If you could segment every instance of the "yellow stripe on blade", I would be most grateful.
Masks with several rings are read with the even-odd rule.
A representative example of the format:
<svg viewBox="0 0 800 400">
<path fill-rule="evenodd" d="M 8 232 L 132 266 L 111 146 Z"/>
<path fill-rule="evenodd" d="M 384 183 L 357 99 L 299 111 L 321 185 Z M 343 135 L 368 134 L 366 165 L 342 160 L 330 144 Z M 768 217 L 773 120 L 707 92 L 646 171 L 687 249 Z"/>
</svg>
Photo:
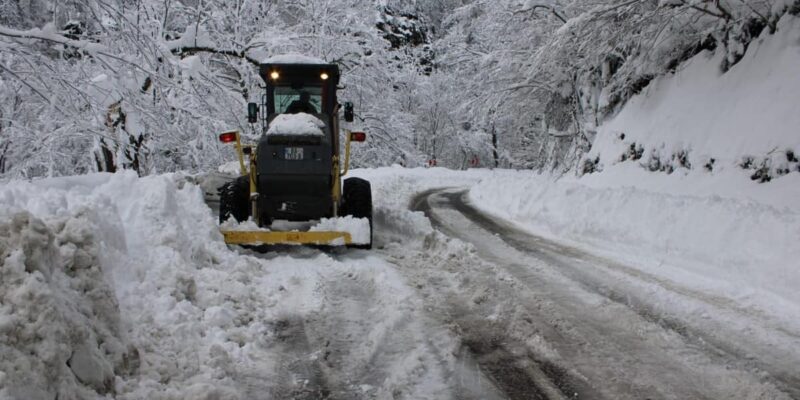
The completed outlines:
<svg viewBox="0 0 800 400">
<path fill-rule="evenodd" d="M 329 231 L 302 232 L 262 231 L 226 231 L 222 231 L 224 237 L 225 243 L 239 245 L 260 245 L 293 244 L 328 245 L 347 245 L 352 243 L 351 234 L 347 232 Z"/>
</svg>

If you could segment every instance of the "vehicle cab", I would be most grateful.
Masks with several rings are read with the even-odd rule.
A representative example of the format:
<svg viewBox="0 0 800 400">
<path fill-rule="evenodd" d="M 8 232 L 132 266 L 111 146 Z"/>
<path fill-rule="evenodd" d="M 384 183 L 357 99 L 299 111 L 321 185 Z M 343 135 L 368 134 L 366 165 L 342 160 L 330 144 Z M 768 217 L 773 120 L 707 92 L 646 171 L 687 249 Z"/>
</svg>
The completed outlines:
<svg viewBox="0 0 800 400">
<path fill-rule="evenodd" d="M 266 62 L 260 66 L 260 74 L 266 85 L 260 106 L 255 111 L 257 117 L 253 119 L 253 110 L 248 110 L 249 122 L 261 122 L 261 135 L 257 150 L 257 178 L 260 189 L 258 197 L 259 208 L 265 211 L 270 220 L 302 221 L 331 215 L 335 201 L 332 189 L 336 175 L 331 172 L 337 169 L 339 149 L 339 130 L 337 89 L 340 73 L 337 65 L 316 63 Z M 270 221 L 259 221 L 263 225 L 268 225 Z"/>
</svg>

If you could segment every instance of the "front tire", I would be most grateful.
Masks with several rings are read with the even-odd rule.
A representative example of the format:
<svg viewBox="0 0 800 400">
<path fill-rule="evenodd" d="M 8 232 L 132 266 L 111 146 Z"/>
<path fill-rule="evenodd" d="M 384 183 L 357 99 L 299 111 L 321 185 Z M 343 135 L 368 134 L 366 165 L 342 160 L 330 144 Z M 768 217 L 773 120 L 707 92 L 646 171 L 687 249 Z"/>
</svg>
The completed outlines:
<svg viewBox="0 0 800 400">
<path fill-rule="evenodd" d="M 369 182 L 360 178 L 349 178 L 344 180 L 343 191 L 343 215 L 349 215 L 355 218 L 367 218 L 369 222 L 370 234 L 370 238 L 368 244 L 351 245 L 350 247 L 365 249 L 372 249 L 373 229 L 371 186 Z"/>
<path fill-rule="evenodd" d="M 225 184 L 218 189 L 220 194 L 220 200 L 219 217 L 220 223 L 225 223 L 232 215 L 237 222 L 242 222 L 247 221 L 250 216 L 250 203 L 249 199 L 250 195 L 250 189 L 249 176 L 241 176 Z"/>
</svg>

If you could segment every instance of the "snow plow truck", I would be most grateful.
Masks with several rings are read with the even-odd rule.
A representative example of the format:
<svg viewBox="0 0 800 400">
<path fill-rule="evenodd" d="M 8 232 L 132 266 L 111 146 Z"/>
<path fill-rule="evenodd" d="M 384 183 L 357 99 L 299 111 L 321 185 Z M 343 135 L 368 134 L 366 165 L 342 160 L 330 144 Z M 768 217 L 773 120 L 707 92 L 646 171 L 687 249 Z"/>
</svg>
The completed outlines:
<svg viewBox="0 0 800 400">
<path fill-rule="evenodd" d="M 235 145 L 241 175 L 220 187 L 219 219 L 225 243 L 237 245 L 275 245 L 290 244 L 372 248 L 372 199 L 370 182 L 359 178 L 342 179 L 348 172 L 351 142 L 364 142 L 366 133 L 344 130 L 344 158 L 340 156 L 341 139 L 339 113 L 343 114 L 345 121 L 352 122 L 354 118 L 353 104 L 347 101 L 342 108 L 337 97 L 340 74 L 338 65 L 304 60 L 300 63 L 293 61 L 268 60 L 260 65 L 259 72 L 265 84 L 260 103 L 248 103 L 248 122 L 255 125 L 258 138 L 257 143 L 243 143 L 239 130 L 220 134 L 219 141 Z"/>
</svg>

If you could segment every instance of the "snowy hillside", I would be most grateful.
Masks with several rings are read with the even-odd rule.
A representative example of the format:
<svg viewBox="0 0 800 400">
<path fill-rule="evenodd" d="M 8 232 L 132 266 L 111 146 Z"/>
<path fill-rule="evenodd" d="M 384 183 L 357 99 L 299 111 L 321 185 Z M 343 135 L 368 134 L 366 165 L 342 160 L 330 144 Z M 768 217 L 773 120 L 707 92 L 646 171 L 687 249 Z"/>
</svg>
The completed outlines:
<svg viewBox="0 0 800 400">
<path fill-rule="evenodd" d="M 724 54 L 720 52 L 703 52 L 682 65 L 676 73 L 657 79 L 629 102 L 618 115 L 601 126 L 587 159 L 598 164 L 596 168 L 613 173 L 615 169 L 625 168 L 624 163 L 640 164 L 648 170 L 684 174 L 697 170 L 712 174 L 741 169 L 761 182 L 800 170 L 796 154 L 800 153 L 800 103 L 796 100 L 800 89 L 800 75 L 797 70 L 800 60 L 800 18 L 781 19 L 776 35 L 764 34 L 751 44 L 740 62 L 724 73 L 719 69 Z"/>
<path fill-rule="evenodd" d="M 800 102 L 797 97 L 800 92 L 800 18 L 782 19 L 777 35 L 766 34 L 751 44 L 741 61 L 723 74 L 719 69 L 721 53 L 701 53 L 684 64 L 675 74 L 657 79 L 629 102 L 615 118 L 602 125 L 590 153 L 586 156 L 585 175 L 558 179 L 527 172 L 499 172 L 477 185 L 470 194 L 476 204 L 508 220 L 516 222 L 538 234 L 590 248 L 637 265 L 660 276 L 681 281 L 694 280 L 705 290 L 715 287 L 728 295 L 769 306 L 776 301 L 789 301 L 793 310 L 800 304 L 797 288 L 800 283 L 797 267 L 800 254 L 800 164 L 794 155 L 800 152 Z"/>
</svg>

